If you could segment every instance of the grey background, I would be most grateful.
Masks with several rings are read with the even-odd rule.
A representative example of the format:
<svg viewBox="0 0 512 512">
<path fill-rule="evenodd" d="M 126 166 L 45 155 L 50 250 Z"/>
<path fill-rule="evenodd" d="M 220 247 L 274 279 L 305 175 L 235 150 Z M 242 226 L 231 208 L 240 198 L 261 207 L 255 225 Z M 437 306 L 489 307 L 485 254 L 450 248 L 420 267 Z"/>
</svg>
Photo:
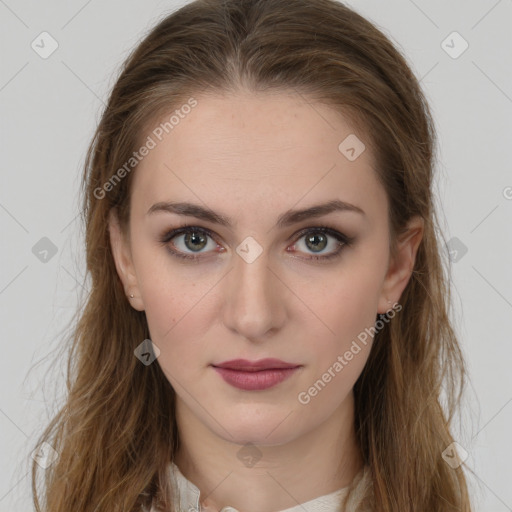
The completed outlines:
<svg viewBox="0 0 512 512">
<path fill-rule="evenodd" d="M 2 55 L 0 80 L 1 142 L 0 224 L 2 232 L 0 275 L 1 337 L 0 380 L 0 512 L 31 510 L 29 457 L 37 436 L 56 409 L 56 399 L 65 393 L 65 360 L 55 360 L 59 344 L 77 306 L 80 294 L 85 293 L 83 251 L 77 201 L 80 176 L 87 146 L 122 60 L 159 18 L 186 2 L 145 1 L 73 2 L 0 0 L 0 32 Z M 478 511 L 512 512 L 511 464 L 512 398 L 511 358 L 512 276 L 510 269 L 512 241 L 512 177 L 509 153 L 512 137 L 512 40 L 512 0 L 453 1 L 399 0 L 353 0 L 347 3 L 375 23 L 403 50 L 423 86 L 433 110 L 440 139 L 437 188 L 446 240 L 459 239 L 450 243 L 452 252 L 453 318 L 470 369 L 468 404 L 453 435 L 469 454 L 466 463 L 476 474 L 467 474 Z M 60 46 L 45 60 L 30 46 L 44 30 L 50 33 Z M 448 36 L 456 30 L 470 46 L 455 59 L 444 50 L 449 44 L 451 53 L 461 51 L 461 41 Z M 56 255 L 40 253 L 43 236 L 48 238 L 56 248 Z"/>
</svg>

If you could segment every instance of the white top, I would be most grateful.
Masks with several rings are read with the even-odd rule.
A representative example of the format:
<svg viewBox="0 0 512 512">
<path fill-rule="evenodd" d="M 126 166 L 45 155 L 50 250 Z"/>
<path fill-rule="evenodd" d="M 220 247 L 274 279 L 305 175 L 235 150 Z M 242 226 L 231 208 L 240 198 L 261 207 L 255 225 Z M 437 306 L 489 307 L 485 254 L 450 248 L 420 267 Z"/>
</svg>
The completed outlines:
<svg viewBox="0 0 512 512">
<path fill-rule="evenodd" d="M 345 487 L 333 492 L 278 512 L 363 512 L 370 511 L 368 507 L 359 508 L 367 488 L 371 484 L 370 467 L 365 465 L 353 480 L 354 490 L 349 494 L 350 486 Z M 172 481 L 175 491 L 174 504 L 175 508 L 181 512 L 199 512 L 206 509 L 201 507 L 200 500 L 200 492 L 199 488 L 186 478 L 181 472 L 175 463 L 171 462 L 169 468 Z M 230 506 L 225 506 L 218 512 L 239 512 L 238 510 Z M 150 512 L 157 512 L 156 509 L 152 508 Z"/>
</svg>

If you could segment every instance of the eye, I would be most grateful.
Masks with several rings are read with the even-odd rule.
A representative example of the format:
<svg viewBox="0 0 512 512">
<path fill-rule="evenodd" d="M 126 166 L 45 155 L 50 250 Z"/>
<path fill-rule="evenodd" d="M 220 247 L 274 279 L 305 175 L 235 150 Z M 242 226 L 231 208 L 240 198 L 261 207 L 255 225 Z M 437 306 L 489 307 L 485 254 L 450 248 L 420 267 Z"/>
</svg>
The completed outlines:
<svg viewBox="0 0 512 512">
<path fill-rule="evenodd" d="M 219 245 L 213 241 L 210 244 L 208 239 L 213 240 L 212 234 L 209 230 L 195 226 L 186 225 L 168 232 L 161 238 L 160 242 L 167 247 L 173 256 L 192 260 L 196 260 L 201 256 L 197 256 L 193 253 L 207 252 L 202 250 L 205 248 L 214 249 Z M 169 242 L 174 239 L 178 241 L 174 241 L 169 246 Z M 192 253 L 186 253 L 190 250 Z"/>
<path fill-rule="evenodd" d="M 297 241 L 287 248 L 287 252 L 296 252 L 297 246 L 301 249 L 298 251 L 313 254 L 312 256 L 301 258 L 307 260 L 327 260 L 339 256 L 344 247 L 351 245 L 354 239 L 326 226 L 321 226 L 313 228 L 307 228 L 291 237 Z M 201 254 L 209 252 L 218 248 L 220 253 L 226 251 L 215 240 L 213 234 L 210 230 L 197 226 L 185 225 L 167 232 L 160 239 L 161 244 L 165 246 L 173 256 L 196 261 L 202 258 Z M 330 247 L 330 251 L 325 249 Z"/>
<path fill-rule="evenodd" d="M 311 260 L 327 260 L 339 256 L 344 248 L 351 245 L 354 239 L 343 234 L 334 229 L 325 226 L 308 228 L 295 235 L 299 237 L 298 241 L 291 248 L 286 250 L 290 252 L 295 252 L 295 248 L 299 247 L 301 252 L 307 252 L 312 251 L 313 255 L 302 259 Z M 324 251 L 329 246 L 331 250 Z"/>
</svg>

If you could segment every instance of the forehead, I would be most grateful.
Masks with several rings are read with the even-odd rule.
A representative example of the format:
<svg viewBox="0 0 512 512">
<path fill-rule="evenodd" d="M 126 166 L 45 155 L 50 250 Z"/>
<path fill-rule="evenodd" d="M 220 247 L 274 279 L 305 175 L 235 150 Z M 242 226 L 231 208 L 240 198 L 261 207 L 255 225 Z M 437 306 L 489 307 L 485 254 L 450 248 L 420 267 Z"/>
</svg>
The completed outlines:
<svg viewBox="0 0 512 512">
<path fill-rule="evenodd" d="M 202 201 L 212 209 L 228 211 L 229 203 L 241 214 L 247 209 L 251 214 L 262 213 L 261 207 L 281 210 L 300 202 L 302 207 L 323 200 L 339 199 L 375 210 L 385 205 L 386 198 L 375 173 L 375 161 L 365 134 L 355 130 L 344 116 L 328 105 L 315 102 L 295 93 L 262 93 L 241 92 L 222 95 L 203 95 L 194 97 L 197 104 L 168 123 L 172 113 L 162 116 L 151 124 L 141 140 L 151 137 L 155 145 L 137 166 L 133 182 L 132 200 L 134 208 L 148 209 L 157 201 L 181 200 Z"/>
</svg>

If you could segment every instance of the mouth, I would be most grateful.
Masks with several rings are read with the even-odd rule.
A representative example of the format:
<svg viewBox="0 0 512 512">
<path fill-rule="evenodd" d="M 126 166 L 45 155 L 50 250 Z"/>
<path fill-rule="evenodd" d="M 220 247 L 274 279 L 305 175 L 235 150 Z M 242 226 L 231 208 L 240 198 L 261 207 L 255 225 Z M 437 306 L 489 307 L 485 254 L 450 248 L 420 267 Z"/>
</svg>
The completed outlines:
<svg viewBox="0 0 512 512">
<path fill-rule="evenodd" d="M 289 363 L 278 359 L 271 358 L 261 359 L 262 360 L 252 361 L 240 359 L 231 360 L 216 364 L 211 364 L 215 368 L 220 368 L 248 372 L 254 372 L 267 370 L 291 369 L 300 367 L 301 365 L 293 363 Z"/>
<path fill-rule="evenodd" d="M 237 360 L 229 361 L 216 365 L 211 365 L 222 378 L 226 382 L 232 386 L 245 391 L 258 391 L 267 389 L 275 386 L 292 376 L 302 365 L 287 363 L 283 361 L 274 359 L 266 359 L 253 362 L 245 360 Z"/>
</svg>

